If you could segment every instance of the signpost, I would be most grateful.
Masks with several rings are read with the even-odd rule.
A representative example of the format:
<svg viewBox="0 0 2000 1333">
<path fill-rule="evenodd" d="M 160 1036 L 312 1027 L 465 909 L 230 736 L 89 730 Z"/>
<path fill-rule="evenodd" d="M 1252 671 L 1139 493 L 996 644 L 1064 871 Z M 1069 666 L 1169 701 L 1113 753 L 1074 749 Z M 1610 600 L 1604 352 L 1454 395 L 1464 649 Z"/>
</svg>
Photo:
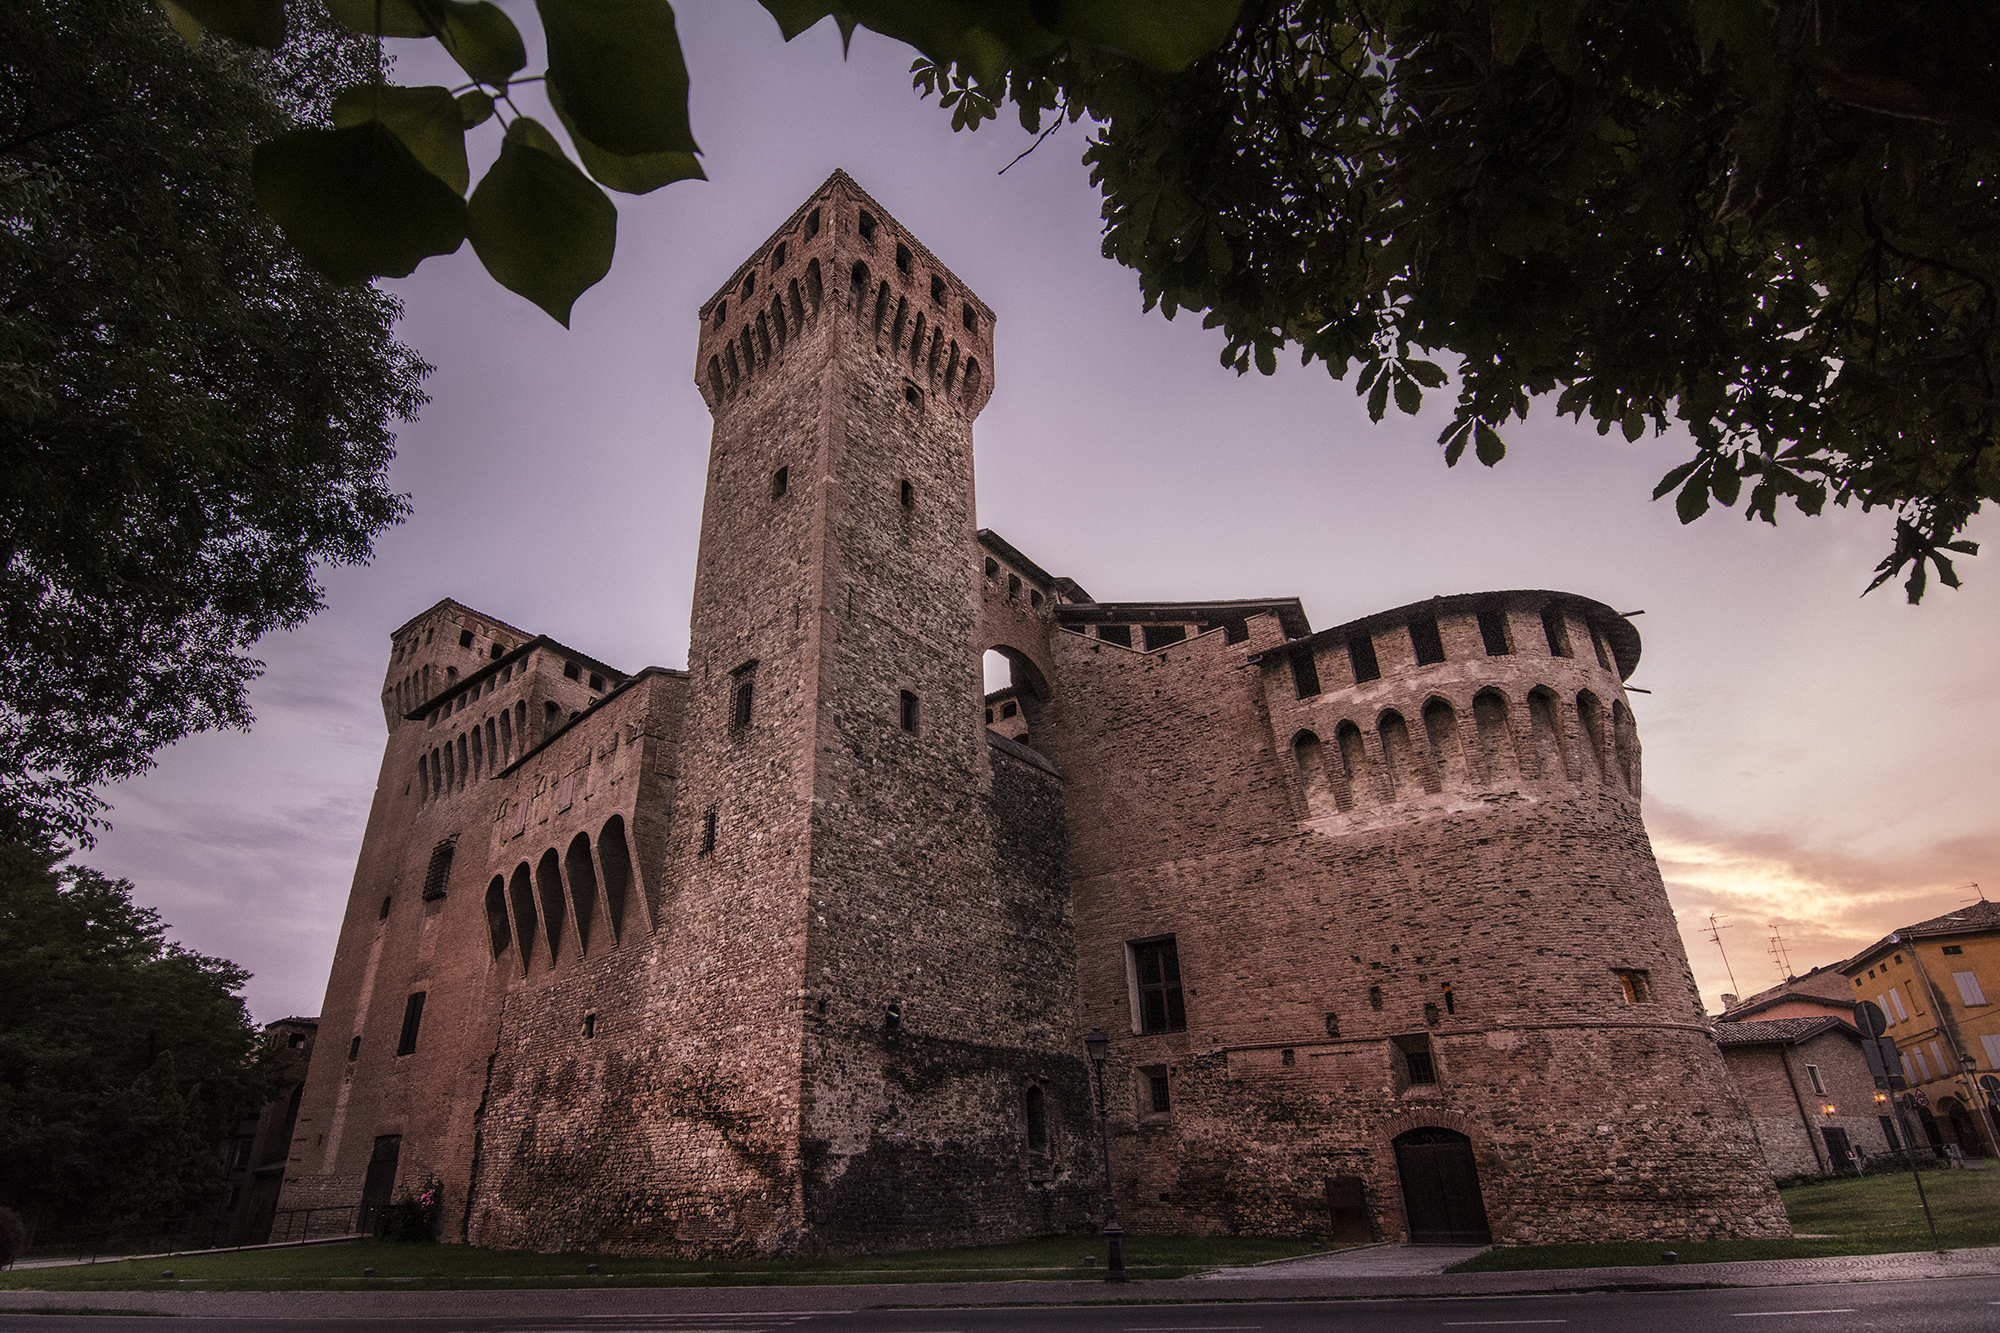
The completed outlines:
<svg viewBox="0 0 2000 1333">
<path fill-rule="evenodd" d="M 1889 1089 L 1903 1143 L 1903 1153 L 1912 1173 L 1934 1246 L 1941 1255 L 1943 1250 L 1911 1146 L 1912 1140 L 1905 1115 L 1904 1100 L 1893 1095 L 1908 1086 L 1901 1072 L 1901 1062 L 1893 1039 L 1886 1037 L 1887 1019 L 1880 1007 L 1871 1001 L 1862 1000 L 1854 1005 L 1854 1022 L 1864 1035 L 1864 1054 L 1878 1087 Z M 1917 1091 L 1912 1097 L 1920 1098 L 1924 1095 Z"/>
</svg>

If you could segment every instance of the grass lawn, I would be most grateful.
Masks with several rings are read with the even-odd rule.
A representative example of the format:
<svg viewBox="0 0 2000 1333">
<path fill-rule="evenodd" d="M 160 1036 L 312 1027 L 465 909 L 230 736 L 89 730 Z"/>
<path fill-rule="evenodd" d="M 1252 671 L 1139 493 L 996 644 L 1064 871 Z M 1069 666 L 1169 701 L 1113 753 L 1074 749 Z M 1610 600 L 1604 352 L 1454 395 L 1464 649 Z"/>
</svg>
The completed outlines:
<svg viewBox="0 0 2000 1333">
<path fill-rule="evenodd" d="M 614 1286 L 731 1286 L 983 1281 L 1101 1277 L 1106 1253 L 1101 1235 L 1046 1238 L 1006 1245 L 818 1260 L 683 1261 L 581 1253 L 553 1254 L 493 1250 L 463 1245 L 428 1245 L 370 1241 L 121 1261 L 0 1272 L 0 1289 L 81 1292 L 120 1290 L 222 1290 L 491 1289 Z M 1311 1252 L 1310 1240 L 1173 1236 L 1127 1236 L 1123 1245 L 1127 1268 L 1135 1279 L 1176 1278 L 1219 1265 L 1242 1265 Z M 1083 1268 L 1084 1256 L 1095 1255 L 1100 1267 Z M 593 1262 L 600 1273 L 585 1274 Z"/>
<path fill-rule="evenodd" d="M 1685 1241 L 1527 1246 L 1493 1249 L 1453 1268 L 1453 1273 L 1659 1265 L 1662 1251 L 1676 1251 L 1681 1263 L 1836 1256 L 1929 1250 L 1933 1245 L 1911 1176 L 1906 1172 L 1806 1185 L 1784 1190 L 1781 1195 L 1796 1234 L 1824 1239 Z M 1948 1249 L 2000 1246 L 2000 1169 L 1925 1171 L 1922 1177 L 1942 1245 Z"/>
</svg>

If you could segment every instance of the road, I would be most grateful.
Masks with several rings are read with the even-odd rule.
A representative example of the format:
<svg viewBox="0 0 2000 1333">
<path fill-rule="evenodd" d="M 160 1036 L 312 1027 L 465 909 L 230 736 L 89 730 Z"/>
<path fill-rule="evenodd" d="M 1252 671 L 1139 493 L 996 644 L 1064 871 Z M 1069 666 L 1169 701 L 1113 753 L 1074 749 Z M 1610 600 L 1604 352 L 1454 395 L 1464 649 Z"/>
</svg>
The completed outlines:
<svg viewBox="0 0 2000 1333">
<path fill-rule="evenodd" d="M 547 1317 L 271 1319 L 187 1317 L 172 1328 L 225 1330 L 229 1333 L 1326 1333 L 1444 1333 L 1448 1330 L 1520 1330 L 1525 1333 L 1669 1333 L 1691 1330 L 1729 1330 L 1733 1333 L 1844 1333 L 1848 1330 L 1891 1329 L 1898 1333 L 1956 1333 L 1960 1330 L 2000 1330 L 2000 1279 L 1981 1277 L 1704 1290 L 1435 1299 L 839 1311 L 708 1314 L 614 1314 Z M 0 1314 L 0 1333 L 135 1333 L 130 1316 Z M 89 1298 L 50 1293 L 51 1305 L 86 1306 Z"/>
</svg>

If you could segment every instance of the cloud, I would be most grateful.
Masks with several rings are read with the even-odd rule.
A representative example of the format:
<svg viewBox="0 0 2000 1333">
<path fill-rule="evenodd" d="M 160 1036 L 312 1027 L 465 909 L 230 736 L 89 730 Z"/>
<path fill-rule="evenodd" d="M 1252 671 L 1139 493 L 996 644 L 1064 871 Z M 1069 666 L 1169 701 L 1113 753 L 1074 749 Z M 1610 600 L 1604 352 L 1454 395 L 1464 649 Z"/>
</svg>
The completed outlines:
<svg viewBox="0 0 2000 1333">
<path fill-rule="evenodd" d="M 1712 1006 L 1726 990 L 1748 995 L 1778 983 L 1787 972 L 1772 948 L 1773 934 L 1780 938 L 1793 975 L 1840 962 L 1892 930 L 1959 907 L 1978 892 L 1970 886 L 1978 867 L 2000 855 L 2000 833 L 1986 832 L 1934 841 L 1894 857 L 1805 842 L 1789 831 L 1735 828 L 1688 810 L 1649 804 L 1647 821 L 1655 852 L 1699 984 Z M 1720 929 L 1720 948 L 1709 936 L 1711 913 Z"/>
</svg>

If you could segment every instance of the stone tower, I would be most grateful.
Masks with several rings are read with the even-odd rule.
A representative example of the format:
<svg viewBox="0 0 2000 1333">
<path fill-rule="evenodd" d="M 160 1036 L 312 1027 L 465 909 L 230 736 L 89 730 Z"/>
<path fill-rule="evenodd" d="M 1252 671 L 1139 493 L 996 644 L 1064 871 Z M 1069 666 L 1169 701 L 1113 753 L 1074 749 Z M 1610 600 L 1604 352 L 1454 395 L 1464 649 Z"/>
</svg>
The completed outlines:
<svg viewBox="0 0 2000 1333">
<path fill-rule="evenodd" d="M 680 801 L 671 853 L 682 931 L 702 934 L 700 991 L 736 1032 L 757 1024 L 762 1097 L 798 1140 L 796 1216 L 829 1245 L 871 1232 L 971 1238 L 1050 1222 L 1047 1197 L 1021 1188 L 1021 1103 L 1032 1091 L 1069 1112 L 1087 1149 L 1084 1097 L 1065 1019 L 1073 998 L 1058 800 L 1046 775 L 994 771 L 983 724 L 971 426 L 992 388 L 992 311 L 844 173 L 836 173 L 704 306 L 696 372 L 715 418 L 694 598 Z M 1024 855 L 998 854 L 996 824 L 1040 821 Z"/>
</svg>

